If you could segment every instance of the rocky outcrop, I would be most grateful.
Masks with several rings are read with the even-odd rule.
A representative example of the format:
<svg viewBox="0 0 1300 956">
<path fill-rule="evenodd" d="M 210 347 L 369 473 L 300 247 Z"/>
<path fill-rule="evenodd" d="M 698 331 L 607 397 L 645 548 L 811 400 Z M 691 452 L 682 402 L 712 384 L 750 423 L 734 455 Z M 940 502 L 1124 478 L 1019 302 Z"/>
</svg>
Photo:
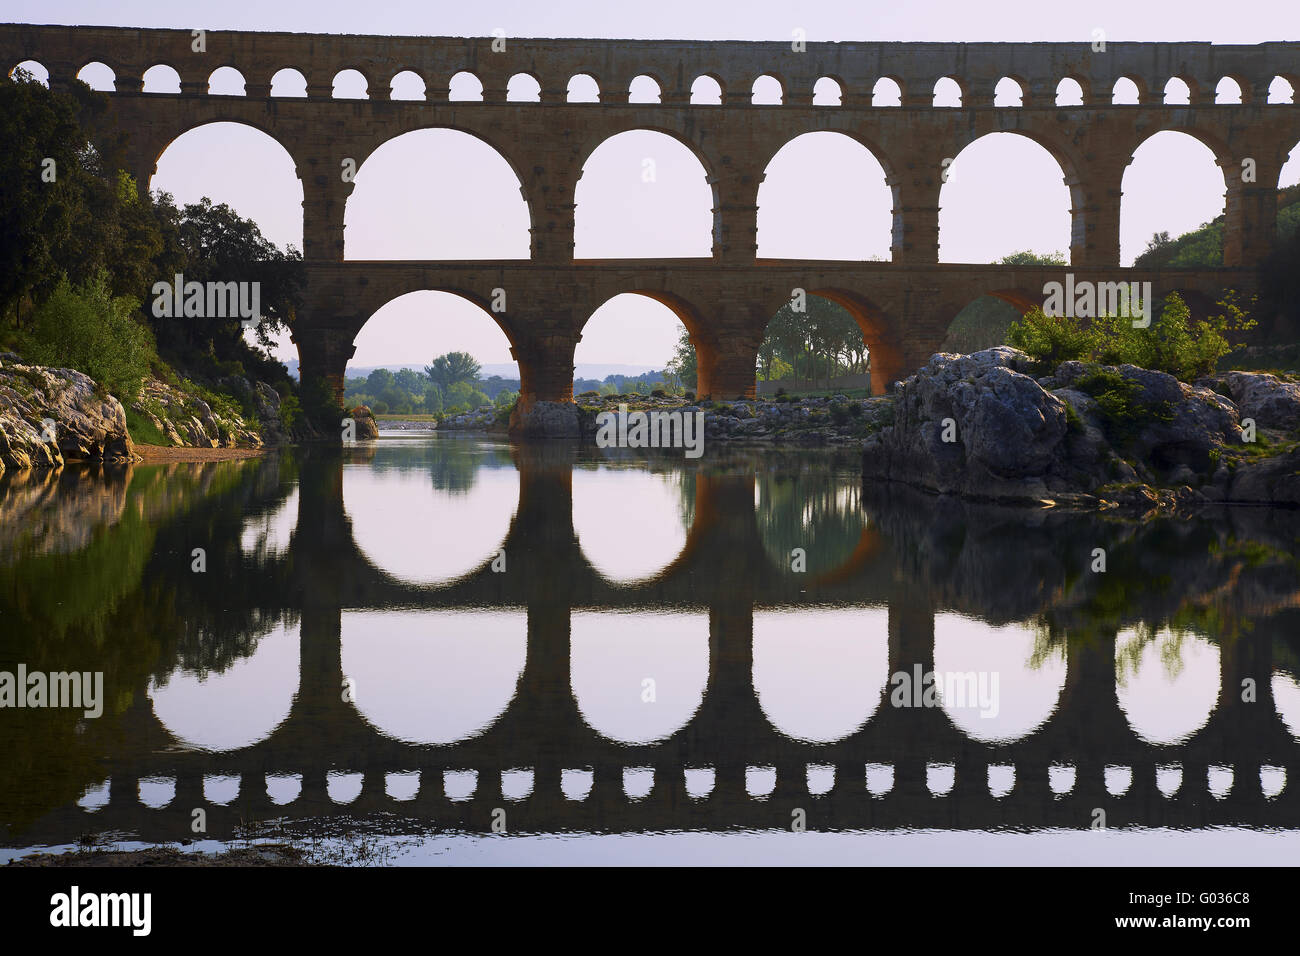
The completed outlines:
<svg viewBox="0 0 1300 956">
<path fill-rule="evenodd" d="M 1242 419 L 1254 419 L 1260 428 L 1291 432 L 1300 430 L 1300 384 L 1283 381 L 1273 374 L 1233 371 L 1206 380 L 1205 384 L 1226 392 L 1235 404 Z"/>
<path fill-rule="evenodd" d="M 170 445 L 206 448 L 261 448 L 264 443 L 260 431 L 244 420 L 241 415 L 230 409 L 215 410 L 205 399 L 188 393 L 181 387 L 174 386 L 150 377 L 143 384 L 139 398 L 132 405 L 132 410 L 148 421 Z M 244 381 L 248 394 L 253 395 L 253 388 Z"/>
<path fill-rule="evenodd" d="M 742 399 L 731 402 L 691 402 L 681 398 L 645 396 L 578 396 L 579 421 L 584 441 L 594 441 L 599 429 L 599 416 L 605 412 L 618 414 L 623 406 L 630 412 L 680 411 L 684 414 L 704 413 L 705 441 L 803 445 L 855 445 L 892 419 L 893 399 L 882 397 L 863 399 L 837 395 L 828 397 L 814 397 L 767 400 Z"/>
<path fill-rule="evenodd" d="M 353 420 L 355 428 L 355 440 L 360 441 L 377 439 L 379 435 L 378 425 L 371 409 L 367 406 L 362 405 L 354 408 L 348 413 Z"/>
<path fill-rule="evenodd" d="M 1005 346 L 968 355 L 938 354 L 900 386 L 895 396 L 894 421 L 866 441 L 863 457 L 864 478 L 900 482 L 932 492 L 1001 502 L 1179 507 L 1212 501 L 1300 505 L 1300 487 L 1295 450 L 1282 445 L 1272 456 L 1243 442 L 1238 405 L 1207 382 L 1189 385 L 1167 374 L 1130 366 L 1100 367 L 1066 361 L 1050 376 L 1033 378 L 1029 356 Z M 1221 390 L 1241 395 L 1260 419 L 1282 427 L 1289 421 L 1290 387 L 1270 376 L 1228 372 Z"/>
<path fill-rule="evenodd" d="M 863 457 L 865 477 L 900 481 L 933 491 L 986 499 L 1035 501 L 1047 499 L 1053 490 L 1084 483 L 1094 476 L 1098 485 L 1106 476 L 1109 452 L 1101 436 L 1070 427 L 1069 403 L 1046 389 L 1028 374 L 1030 359 L 1014 349 L 1003 347 L 963 356 L 942 353 L 934 356 L 924 368 L 901 384 L 894 397 L 894 423 L 867 440 Z"/>
<path fill-rule="evenodd" d="M 125 411 L 117 399 L 102 392 L 93 380 L 78 371 L 22 365 L 11 355 L 0 363 L 0 473 L 7 469 L 42 469 L 58 467 L 71 460 L 117 463 L 138 460 L 127 427 Z"/>
<path fill-rule="evenodd" d="M 569 402 L 534 401 L 526 405 L 521 400 L 510 415 L 509 432 L 512 437 L 531 439 L 576 439 L 580 437 L 580 431 L 577 406 Z"/>
</svg>

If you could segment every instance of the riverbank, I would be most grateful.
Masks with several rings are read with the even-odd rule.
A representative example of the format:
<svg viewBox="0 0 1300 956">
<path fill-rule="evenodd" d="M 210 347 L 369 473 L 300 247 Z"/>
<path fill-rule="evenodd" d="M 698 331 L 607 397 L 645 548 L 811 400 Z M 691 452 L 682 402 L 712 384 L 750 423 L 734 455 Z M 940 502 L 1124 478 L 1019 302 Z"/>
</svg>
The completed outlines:
<svg viewBox="0 0 1300 956">
<path fill-rule="evenodd" d="M 580 396 L 576 402 L 576 433 L 571 436 L 587 443 L 595 443 L 603 416 L 638 412 L 689 415 L 703 414 L 705 441 L 787 445 L 852 445 L 863 441 L 889 420 L 893 399 L 886 397 L 852 398 L 842 395 L 748 399 L 720 402 L 691 400 L 673 396 L 616 395 L 612 396 Z M 506 434 L 508 420 L 501 410 L 486 406 L 475 411 L 449 417 L 436 423 L 384 420 L 380 423 L 383 430 L 434 430 L 440 433 Z"/>
<path fill-rule="evenodd" d="M 144 464 L 184 462 L 214 462 L 249 459 L 262 456 L 266 451 L 266 447 L 252 448 L 218 448 L 163 446 L 143 444 L 135 444 L 135 452 Z"/>
<path fill-rule="evenodd" d="M 289 442 L 292 422 L 282 415 L 281 398 L 268 384 L 237 377 L 222 379 L 220 392 L 178 377 L 172 384 L 148 376 L 136 397 L 126 404 L 80 371 L 25 364 L 11 352 L 0 355 L 0 472 L 51 469 L 75 462 L 122 464 L 133 462 L 218 461 L 253 457 L 265 447 Z"/>
</svg>

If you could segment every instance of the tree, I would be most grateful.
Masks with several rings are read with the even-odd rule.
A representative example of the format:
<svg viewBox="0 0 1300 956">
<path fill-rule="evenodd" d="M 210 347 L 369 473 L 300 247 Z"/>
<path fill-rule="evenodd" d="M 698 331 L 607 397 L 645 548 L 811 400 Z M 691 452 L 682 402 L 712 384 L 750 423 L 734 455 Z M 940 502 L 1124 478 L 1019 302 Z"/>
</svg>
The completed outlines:
<svg viewBox="0 0 1300 956">
<path fill-rule="evenodd" d="M 394 387 L 396 383 L 394 374 L 386 368 L 372 370 L 365 380 L 365 391 L 379 398 L 386 391 Z"/>
<path fill-rule="evenodd" d="M 86 285 L 74 287 L 64 277 L 45 301 L 35 309 L 30 326 L 26 331 L 24 350 L 29 360 L 38 364 L 71 367 L 89 376 L 128 405 L 137 396 L 155 353 L 149 331 L 137 318 L 139 304 L 136 300 L 110 295 L 106 276 L 101 275 Z"/>
<path fill-rule="evenodd" d="M 426 414 L 440 414 L 443 410 L 444 405 L 442 390 L 435 384 L 430 383 L 424 393 L 424 406 Z"/>
<path fill-rule="evenodd" d="M 425 367 L 425 375 L 447 393 L 453 386 L 461 383 L 472 384 L 478 380 L 481 369 L 480 364 L 467 352 L 450 352 L 435 358 L 431 366 Z"/>
<path fill-rule="evenodd" d="M 694 391 L 697 387 L 698 377 L 697 356 L 688 331 L 683 327 L 675 347 L 674 354 L 667 367 L 667 371 L 676 376 L 684 388 Z M 604 393 L 603 385 L 599 390 Z"/>
<path fill-rule="evenodd" d="M 292 327 L 304 282 L 300 253 L 291 246 L 283 251 L 263 236 L 255 221 L 239 216 L 228 204 L 213 204 L 208 197 L 177 210 L 169 193 L 155 193 L 154 200 L 165 236 L 177 245 L 171 253 L 187 282 L 257 282 L 259 290 L 259 308 L 262 319 L 255 330 L 258 343 L 269 348 L 273 334 Z M 165 318 L 155 320 L 154 327 L 161 347 L 189 363 L 197 353 L 209 352 L 219 360 L 242 358 L 245 352 L 241 319 L 237 317 L 223 319 L 208 317 L 199 323 Z M 172 273 L 164 271 L 160 276 L 169 282 Z"/>
<path fill-rule="evenodd" d="M 1007 265 L 1028 265 L 1063 266 L 1068 264 L 1064 254 L 1058 251 L 1047 254 L 1040 254 L 1026 250 L 1007 255 L 1000 260 L 1000 264 Z"/>
</svg>

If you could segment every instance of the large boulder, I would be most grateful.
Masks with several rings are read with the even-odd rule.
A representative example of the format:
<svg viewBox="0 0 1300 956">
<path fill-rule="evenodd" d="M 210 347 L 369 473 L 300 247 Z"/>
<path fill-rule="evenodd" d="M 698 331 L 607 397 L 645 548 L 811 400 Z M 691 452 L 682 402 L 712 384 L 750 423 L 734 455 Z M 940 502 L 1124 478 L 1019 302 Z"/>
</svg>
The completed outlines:
<svg viewBox="0 0 1300 956">
<path fill-rule="evenodd" d="M 1215 497 L 1228 502 L 1300 506 L 1300 446 L 1296 446 L 1277 457 L 1243 461 L 1229 474 L 1224 491 Z"/>
<path fill-rule="evenodd" d="M 1273 429 L 1290 432 L 1300 430 L 1300 384 L 1283 381 L 1273 374 L 1234 371 L 1221 374 L 1217 379 L 1224 386 L 1236 405 L 1242 419 L 1253 419 L 1260 428 Z"/>
<path fill-rule="evenodd" d="M 1048 481 L 1055 463 L 1064 457 L 1069 427 L 1065 401 L 1047 391 L 1022 370 L 1030 369 L 1029 356 L 1005 346 L 962 356 L 940 352 L 896 390 L 893 423 L 869 438 L 864 449 L 864 476 L 908 482 L 933 491 L 994 499 L 1041 499 L 1048 496 Z"/>
<path fill-rule="evenodd" d="M 368 406 L 361 405 L 352 409 L 349 414 L 355 424 L 355 440 L 360 441 L 377 439 L 379 435 L 379 429 L 372 411 Z"/>
<path fill-rule="evenodd" d="M 1126 457 L 1148 463 L 1159 473 L 1172 472 L 1184 466 L 1198 473 L 1209 471 L 1214 452 L 1226 445 L 1240 443 L 1240 426 L 1237 409 L 1233 402 L 1204 385 L 1189 385 L 1166 373 L 1128 365 L 1101 367 L 1104 371 L 1116 374 L 1134 385 L 1132 401 L 1145 409 L 1141 422 L 1120 449 Z M 1063 362 L 1053 376 L 1059 387 L 1070 388 L 1095 369 L 1080 362 Z"/>
<path fill-rule="evenodd" d="M 531 439 L 579 439 L 581 435 L 577 406 L 570 402 L 535 401 L 527 404 L 520 400 L 516 405 L 510 417 L 509 432 L 511 437 Z"/>
<path fill-rule="evenodd" d="M 1131 383 L 1127 415 L 1120 415 L 1088 393 L 1096 388 L 1087 380 L 1099 367 L 1066 361 L 1050 377 L 1031 378 L 1029 357 L 1006 346 L 964 356 L 941 353 L 897 388 L 893 423 L 869 438 L 864 448 L 864 477 L 900 481 L 929 490 L 977 499 L 1018 501 L 1082 499 L 1106 484 L 1156 480 L 1176 485 L 1206 485 L 1223 448 L 1241 443 L 1236 405 L 1210 388 L 1185 384 L 1170 375 L 1130 366 L 1102 367 L 1100 371 Z M 1229 475 L 1216 476 L 1222 498 Z"/>
<path fill-rule="evenodd" d="M 0 369 L 0 467 L 14 469 L 56 467 L 70 460 L 122 462 L 138 459 L 127 428 L 125 410 L 117 399 L 102 392 L 88 376 L 73 370 L 20 365 L 11 360 Z"/>
</svg>

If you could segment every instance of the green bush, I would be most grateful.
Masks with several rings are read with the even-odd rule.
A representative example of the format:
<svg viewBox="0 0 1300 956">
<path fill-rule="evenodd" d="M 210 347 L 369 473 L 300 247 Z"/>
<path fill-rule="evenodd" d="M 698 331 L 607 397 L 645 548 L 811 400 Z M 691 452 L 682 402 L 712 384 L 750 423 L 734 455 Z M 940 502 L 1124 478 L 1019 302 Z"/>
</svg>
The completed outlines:
<svg viewBox="0 0 1300 956">
<path fill-rule="evenodd" d="M 125 411 L 128 431 L 134 443 L 160 446 L 168 446 L 169 442 L 160 430 L 147 418 L 127 404 Z"/>
<path fill-rule="evenodd" d="M 1022 350 L 1050 370 L 1069 360 L 1085 360 L 1107 365 L 1131 364 L 1146 369 L 1164 372 L 1189 382 L 1212 373 L 1221 359 L 1237 348 L 1229 339 L 1256 326 L 1237 302 L 1236 292 L 1228 291 L 1218 304 L 1223 311 L 1206 319 L 1193 320 L 1185 301 L 1175 292 L 1166 297 L 1158 317 L 1146 328 L 1135 328 L 1129 315 L 1109 315 L 1091 320 L 1046 316 L 1041 309 L 1033 309 L 1008 329 L 1007 344 Z"/>
<path fill-rule="evenodd" d="M 292 394 L 287 394 L 280 399 L 279 411 L 282 427 L 287 431 L 293 430 L 302 420 L 302 408 L 297 396 Z"/>
<path fill-rule="evenodd" d="M 1075 387 L 1095 398 L 1103 423 L 1103 429 L 1112 442 L 1122 444 L 1132 439 L 1143 425 L 1153 420 L 1172 421 L 1172 410 L 1166 401 L 1157 405 L 1139 401 L 1136 396 L 1139 384 L 1113 370 L 1099 366 L 1092 366 L 1088 373 L 1076 381 Z"/>
<path fill-rule="evenodd" d="M 1081 320 L 1064 316 L 1048 316 L 1039 308 L 1035 307 L 1025 314 L 1022 320 L 1011 324 L 1006 335 L 1007 344 L 1024 352 L 1046 367 L 1054 369 L 1064 361 L 1087 359 L 1093 350 L 1094 338 L 1091 332 L 1083 326 Z"/>
<path fill-rule="evenodd" d="M 129 298 L 112 296 L 102 275 L 75 288 L 64 278 L 46 300 L 34 310 L 23 349 L 24 358 L 38 365 L 73 368 L 89 376 L 126 405 L 138 396 L 144 379 L 157 359 L 151 332 L 134 317 L 140 303 Z"/>
</svg>

